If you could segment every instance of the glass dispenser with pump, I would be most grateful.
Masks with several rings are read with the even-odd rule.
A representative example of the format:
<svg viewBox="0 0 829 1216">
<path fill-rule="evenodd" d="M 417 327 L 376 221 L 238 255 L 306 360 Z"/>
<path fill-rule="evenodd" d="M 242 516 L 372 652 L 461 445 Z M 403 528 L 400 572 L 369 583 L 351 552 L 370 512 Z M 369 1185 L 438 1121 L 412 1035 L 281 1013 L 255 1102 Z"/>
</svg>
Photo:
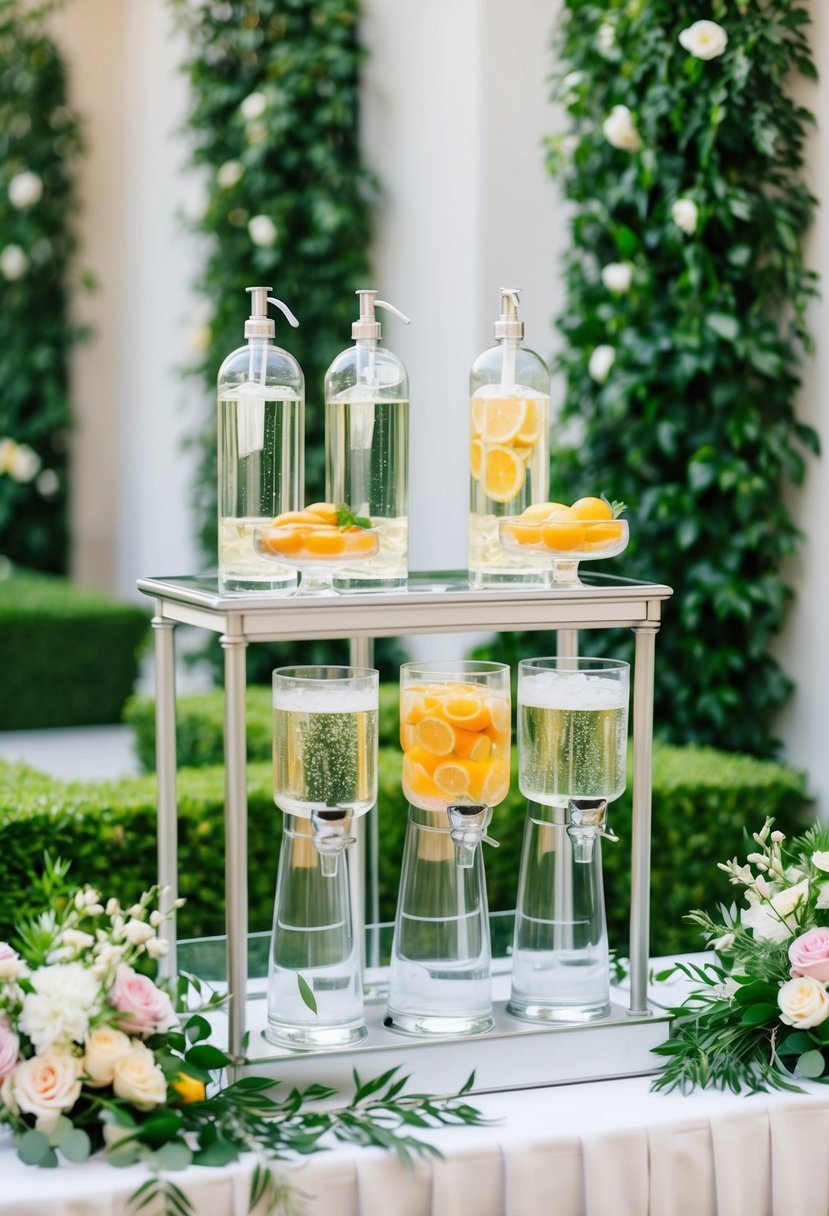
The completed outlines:
<svg viewBox="0 0 829 1216">
<path fill-rule="evenodd" d="M 493 810 L 508 794 L 511 725 L 509 667 L 501 663 L 468 661 L 405 664 L 401 670 L 400 734 L 403 751 L 403 790 L 410 804 L 390 969 L 387 1027 L 413 1034 L 479 1033 L 493 1026 L 488 918 L 481 842 L 496 844 L 486 833 Z"/>
<path fill-rule="evenodd" d="M 376 290 L 359 290 L 360 316 L 351 326 L 355 345 L 344 350 L 329 367 L 325 379 L 325 452 L 327 501 L 349 506 L 357 515 L 368 517 L 380 530 L 378 555 L 354 568 L 340 568 L 333 580 L 337 590 L 388 590 L 405 586 L 408 573 L 408 425 L 409 391 L 407 371 L 398 357 L 379 345 L 381 326 L 375 316 L 375 307 L 385 308 L 407 325 L 410 319 L 390 304 L 376 299 Z"/>
<path fill-rule="evenodd" d="M 297 362 L 290 354 L 274 345 L 275 323 L 268 315 L 268 303 L 278 306 L 293 327 L 299 324 L 285 303 L 269 296 L 270 287 L 250 287 L 251 314 L 243 329 L 247 343 L 226 357 L 218 373 L 217 433 L 218 449 L 218 560 L 220 588 L 223 592 L 290 591 L 296 586 L 296 571 L 259 555 L 254 545 L 254 532 L 282 512 L 299 509 L 303 505 L 304 417 L 304 376 Z"/>
<path fill-rule="evenodd" d="M 549 584 L 550 572 L 534 554 L 517 557 L 504 552 L 499 543 L 498 518 L 522 513 L 529 506 L 547 500 L 549 477 L 550 373 L 541 358 L 523 345 L 524 324 L 518 317 L 519 291 L 511 288 L 501 288 L 501 314 L 494 327 L 497 345 L 483 352 L 473 363 L 470 375 L 470 496 L 468 546 L 469 583 L 478 588 Z"/>
</svg>

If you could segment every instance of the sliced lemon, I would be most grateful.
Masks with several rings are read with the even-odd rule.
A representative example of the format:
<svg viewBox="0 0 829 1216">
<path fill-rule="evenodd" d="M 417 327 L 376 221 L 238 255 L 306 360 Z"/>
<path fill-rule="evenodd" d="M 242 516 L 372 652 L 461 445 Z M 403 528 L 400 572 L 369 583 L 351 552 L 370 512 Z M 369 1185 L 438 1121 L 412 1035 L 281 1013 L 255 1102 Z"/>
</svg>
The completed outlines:
<svg viewBox="0 0 829 1216">
<path fill-rule="evenodd" d="M 492 742 L 488 736 L 478 731 L 472 731 L 461 728 L 455 728 L 455 743 L 454 752 L 458 756 L 478 762 L 487 759 L 491 750 Z"/>
<path fill-rule="evenodd" d="M 500 734 L 506 734 L 508 738 L 511 730 L 511 716 L 509 698 L 492 696 L 487 703 L 493 728 Z"/>
<path fill-rule="evenodd" d="M 510 772 L 508 766 L 504 763 L 498 763 L 492 765 L 482 784 L 480 799 L 486 806 L 493 807 L 502 802 L 509 792 L 510 780 Z"/>
<path fill-rule="evenodd" d="M 447 698 L 442 707 L 442 713 L 447 722 L 454 726 L 459 726 L 468 731 L 479 732 L 487 727 L 490 723 L 490 711 L 486 704 L 478 697 L 467 695 Z"/>
<path fill-rule="evenodd" d="M 527 445 L 534 445 L 541 434 L 542 424 L 542 411 L 538 402 L 530 399 L 525 401 L 526 411 L 524 422 L 515 437 L 516 444 Z"/>
<path fill-rule="evenodd" d="M 400 710 L 401 723 L 416 724 L 439 705 L 439 699 L 427 691 L 417 691 L 413 688 L 407 688 L 401 693 Z"/>
<path fill-rule="evenodd" d="M 483 457 L 483 445 L 479 437 L 472 440 L 470 447 L 470 469 L 471 475 L 475 480 L 479 481 Z"/>
<path fill-rule="evenodd" d="M 457 761 L 444 761 L 434 769 L 434 781 L 440 790 L 453 797 L 460 797 L 467 793 L 470 785 L 470 774 L 466 766 Z"/>
<path fill-rule="evenodd" d="M 482 485 L 486 494 L 493 502 L 506 503 L 512 501 L 523 489 L 525 478 L 525 466 L 520 456 L 509 447 L 499 444 L 486 447 L 484 452 Z"/>
<path fill-rule="evenodd" d="M 418 744 L 434 756 L 446 756 L 452 753 L 455 747 L 455 732 L 449 723 L 437 717 L 429 716 L 422 718 L 415 727 L 415 731 Z"/>
<path fill-rule="evenodd" d="M 486 399 L 477 397 L 470 398 L 470 416 L 473 433 L 477 436 L 480 436 L 483 429 L 485 408 L 487 403 Z"/>
<path fill-rule="evenodd" d="M 416 729 L 412 724 L 402 723 L 400 727 L 400 744 L 404 753 L 411 751 L 417 744 Z"/>
<path fill-rule="evenodd" d="M 525 426 L 528 402 L 524 399 L 513 397 L 485 399 L 481 431 L 482 437 L 486 443 L 505 444 L 515 439 Z"/>
<path fill-rule="evenodd" d="M 402 774 L 403 791 L 409 801 L 416 805 L 426 802 L 436 802 L 442 805 L 443 799 L 441 792 L 435 784 L 427 770 L 416 762 L 411 760 L 409 756 L 404 756 Z"/>
</svg>

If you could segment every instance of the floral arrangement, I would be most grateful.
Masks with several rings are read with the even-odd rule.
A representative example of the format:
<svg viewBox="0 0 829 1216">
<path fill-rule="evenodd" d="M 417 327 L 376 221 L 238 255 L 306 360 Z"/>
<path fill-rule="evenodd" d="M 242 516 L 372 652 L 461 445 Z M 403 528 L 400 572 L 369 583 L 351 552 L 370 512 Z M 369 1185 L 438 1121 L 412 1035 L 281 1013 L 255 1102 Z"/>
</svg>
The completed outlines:
<svg viewBox="0 0 829 1216">
<path fill-rule="evenodd" d="M 667 1090 L 694 1086 L 755 1091 L 770 1089 L 798 1090 L 798 1079 L 829 1080 L 829 827 L 817 826 L 790 841 L 767 819 L 762 830 L 752 836 L 757 847 L 742 864 L 736 858 L 719 866 L 744 893 L 744 906 L 720 907 L 719 920 L 700 910 L 690 914 L 719 960 L 702 966 L 679 964 L 678 969 L 700 985 L 673 1013 L 672 1038 L 654 1050 L 667 1058 L 654 1088 Z"/>
<path fill-rule="evenodd" d="M 73 891 L 66 883 L 68 865 L 47 859 L 41 883 L 46 905 L 41 913 L 18 928 L 16 945 L 0 941 L 0 1122 L 9 1125 L 24 1163 L 50 1168 L 63 1159 L 80 1163 L 100 1149 L 114 1166 L 146 1161 L 152 1173 L 134 1198 L 161 1203 L 170 1216 L 186 1216 L 192 1208 L 184 1192 L 166 1175 L 191 1165 L 222 1166 L 251 1151 L 261 1157 L 252 1174 L 250 1204 L 272 1212 L 292 1210 L 292 1190 L 272 1168 L 275 1160 L 318 1150 L 326 1133 L 343 1142 L 389 1148 L 407 1162 L 415 1155 L 437 1154 L 435 1148 L 412 1137 L 409 1129 L 482 1122 L 480 1114 L 463 1099 L 472 1079 L 456 1097 L 441 1099 L 403 1094 L 405 1080 L 393 1070 L 363 1084 L 355 1073 L 356 1093 L 349 1104 L 339 1109 L 309 1105 L 334 1096 L 334 1090 L 315 1085 L 277 1100 L 272 1079 L 247 1075 L 227 1081 L 226 1069 L 246 1064 L 210 1043 L 211 1017 L 224 1003 L 214 992 L 205 999 L 197 978 L 182 977 L 172 996 L 147 973 L 167 951 L 159 930 L 166 918 L 154 905 L 155 887 L 128 908 L 87 886 Z"/>
<path fill-rule="evenodd" d="M 548 142 L 549 167 L 568 203 L 570 237 L 564 260 L 566 300 L 557 322 L 561 338 L 556 363 L 568 386 L 552 455 L 552 496 L 566 502 L 614 469 L 614 494 L 628 503 L 638 525 L 625 555 L 625 574 L 671 584 L 678 628 L 664 633 L 655 678 L 656 720 L 671 743 L 695 743 L 763 756 L 774 755 L 774 716 L 792 690 L 772 646 L 792 599 L 784 564 L 801 542 L 787 489 L 805 478 L 807 454 L 818 450 L 818 435 L 797 413 L 801 363 L 812 348 L 806 315 L 817 281 L 804 261 L 802 241 L 816 207 L 805 172 L 804 151 L 812 119 L 809 83 L 817 77 L 808 38 L 814 7 L 801 0 L 562 0 L 556 40 L 555 91 L 565 121 Z M 596 640 L 600 652 L 626 657 L 632 640 Z"/>
</svg>

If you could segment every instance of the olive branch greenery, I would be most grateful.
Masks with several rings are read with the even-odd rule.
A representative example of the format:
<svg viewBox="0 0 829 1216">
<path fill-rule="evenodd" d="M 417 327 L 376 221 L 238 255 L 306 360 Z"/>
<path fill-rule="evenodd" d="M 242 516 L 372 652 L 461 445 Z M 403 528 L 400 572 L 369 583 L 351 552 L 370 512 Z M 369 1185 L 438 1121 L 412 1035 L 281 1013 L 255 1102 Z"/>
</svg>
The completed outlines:
<svg viewBox="0 0 829 1216">
<path fill-rule="evenodd" d="M 621 574 L 672 585 L 656 670 L 655 717 L 658 731 L 676 743 L 690 742 L 767 755 L 775 750 L 772 719 L 793 687 L 770 650 L 793 596 L 780 567 L 796 550 L 800 535 L 789 506 L 790 489 L 803 481 L 807 455 L 818 451 L 816 431 L 798 419 L 795 408 L 803 357 L 813 349 L 805 314 L 816 292 L 816 277 L 804 264 L 801 240 L 816 206 L 804 178 L 804 144 L 814 116 L 792 96 L 795 78 L 817 76 L 807 37 L 810 15 L 804 0 L 713 0 L 703 8 L 690 0 L 564 0 L 556 41 L 555 95 L 566 113 L 566 131 L 548 139 L 549 167 L 570 207 L 570 244 L 564 260 L 566 303 L 557 323 L 563 344 L 556 365 L 566 382 L 566 397 L 552 463 L 552 498 L 604 493 L 627 501 L 632 535 Z M 720 24 L 728 44 L 710 60 L 692 54 L 678 36 L 702 16 Z M 627 657 L 628 639 L 603 634 L 596 652 Z"/>
</svg>

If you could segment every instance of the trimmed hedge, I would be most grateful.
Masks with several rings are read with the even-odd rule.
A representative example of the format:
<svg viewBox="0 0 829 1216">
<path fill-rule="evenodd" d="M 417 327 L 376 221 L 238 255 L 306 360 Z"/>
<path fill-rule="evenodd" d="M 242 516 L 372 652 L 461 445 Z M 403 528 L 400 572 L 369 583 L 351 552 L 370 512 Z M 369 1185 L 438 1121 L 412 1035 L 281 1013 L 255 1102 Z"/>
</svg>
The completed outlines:
<svg viewBox="0 0 829 1216">
<path fill-rule="evenodd" d="M 112 723 L 120 721 L 124 703 L 132 692 L 138 670 L 139 649 L 148 634 L 150 614 L 142 607 L 114 602 L 102 593 L 78 589 L 60 578 L 25 571 L 0 580 L 0 669 L 3 673 L 3 695 L 0 699 L 0 730 Z"/>
<path fill-rule="evenodd" d="M 691 908 L 733 899 L 733 891 L 715 862 L 745 851 L 744 831 L 754 831 L 772 814 L 783 831 L 799 830 L 806 817 L 807 800 L 802 776 L 779 764 L 703 749 L 656 746 L 654 756 L 653 907 L 651 950 L 654 955 L 699 948 L 698 931 L 682 919 Z M 72 860 L 75 877 L 129 901 L 154 880 L 156 839 L 155 780 L 150 776 L 103 783 L 62 783 L 23 766 L 0 765 L 0 940 L 28 907 L 29 874 L 46 850 Z M 224 777 L 222 767 L 184 768 L 179 773 L 180 890 L 189 901 L 180 914 L 180 937 L 222 934 L 224 926 Z M 248 765 L 250 929 L 269 930 L 282 819 L 271 799 L 271 764 L 260 762 Z M 407 808 L 400 787 L 401 756 L 398 748 L 382 747 L 379 758 L 381 834 L 380 896 L 382 920 L 394 918 Z M 515 778 L 507 801 L 496 810 L 491 830 L 502 848 L 485 850 L 489 897 L 493 911 L 514 907 L 525 806 Z M 611 822 L 622 841 L 603 848 L 610 940 L 623 955 L 628 943 L 630 793 L 612 807 Z"/>
</svg>

